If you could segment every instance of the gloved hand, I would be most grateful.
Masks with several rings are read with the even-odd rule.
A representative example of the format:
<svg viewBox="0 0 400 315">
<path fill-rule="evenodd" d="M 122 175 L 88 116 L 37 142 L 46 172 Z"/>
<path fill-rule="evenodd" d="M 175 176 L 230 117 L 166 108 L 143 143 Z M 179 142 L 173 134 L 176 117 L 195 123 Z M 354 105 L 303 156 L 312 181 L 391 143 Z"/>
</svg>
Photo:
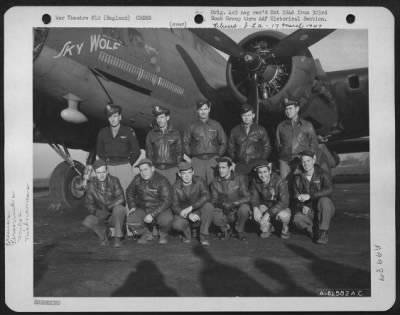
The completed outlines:
<svg viewBox="0 0 400 315">
<path fill-rule="evenodd" d="M 302 202 L 304 202 L 310 199 L 310 195 L 308 194 L 301 194 L 298 196 L 298 200 Z"/>
<path fill-rule="evenodd" d="M 154 218 L 153 217 L 151 214 L 147 214 L 144 218 L 144 222 L 149 224 L 150 223 L 152 222 Z"/>
<path fill-rule="evenodd" d="M 188 219 L 192 222 L 196 222 L 200 221 L 200 218 L 198 214 L 194 213 L 190 213 L 188 216 Z"/>
<path fill-rule="evenodd" d="M 310 213 L 311 209 L 307 206 L 303 206 L 302 211 L 304 215 L 308 215 Z"/>
<path fill-rule="evenodd" d="M 261 230 L 266 232 L 270 230 L 271 226 L 271 220 L 270 215 L 268 212 L 264 214 L 260 221 Z"/>
<path fill-rule="evenodd" d="M 259 209 L 263 215 L 268 209 L 268 207 L 266 205 L 262 204 L 261 204 L 259 208 Z"/>
<path fill-rule="evenodd" d="M 191 211 L 192 211 L 192 207 L 188 207 L 183 209 L 182 209 L 180 213 L 180 215 L 184 218 L 186 218 Z"/>
<path fill-rule="evenodd" d="M 259 208 L 258 207 L 254 207 L 253 210 L 253 217 L 256 222 L 260 222 L 262 217 L 262 214 Z"/>
</svg>

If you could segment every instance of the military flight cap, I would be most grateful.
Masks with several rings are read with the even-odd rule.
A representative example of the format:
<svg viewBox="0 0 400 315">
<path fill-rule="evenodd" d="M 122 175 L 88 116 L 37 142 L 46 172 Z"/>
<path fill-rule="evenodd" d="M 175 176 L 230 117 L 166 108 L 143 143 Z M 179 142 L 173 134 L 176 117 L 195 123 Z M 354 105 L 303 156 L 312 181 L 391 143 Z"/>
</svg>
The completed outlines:
<svg viewBox="0 0 400 315">
<path fill-rule="evenodd" d="M 103 166 L 106 166 L 106 162 L 100 159 L 96 160 L 92 165 L 93 169 L 95 170 Z"/>
<path fill-rule="evenodd" d="M 156 117 L 162 114 L 169 115 L 170 113 L 169 109 L 166 108 L 158 105 L 154 105 L 153 107 L 153 111 L 152 111 L 154 116 Z"/>
<path fill-rule="evenodd" d="M 305 150 L 299 153 L 299 155 L 300 157 L 304 156 L 308 156 L 313 158 L 315 155 L 315 153 L 311 150 Z"/>
<path fill-rule="evenodd" d="M 204 105 L 208 105 L 209 108 L 211 105 L 211 104 L 208 100 L 204 99 L 198 99 L 196 102 L 196 108 L 198 109 L 202 107 Z"/>
<path fill-rule="evenodd" d="M 147 158 L 144 158 L 140 160 L 136 166 L 137 167 L 139 167 L 144 164 L 148 164 L 149 166 L 153 166 L 153 164 L 151 160 Z"/>
<path fill-rule="evenodd" d="M 260 161 L 256 163 L 253 168 L 255 170 L 253 171 L 257 171 L 260 168 L 266 167 L 271 170 L 271 163 L 267 161 Z"/>
<path fill-rule="evenodd" d="M 193 168 L 191 163 L 184 161 L 183 161 L 179 163 L 178 166 L 179 171 L 183 171 L 188 170 Z"/>
<path fill-rule="evenodd" d="M 285 108 L 287 106 L 294 105 L 299 106 L 300 102 L 299 104 L 299 101 L 293 98 L 284 98 L 283 104 Z"/>
<path fill-rule="evenodd" d="M 228 164 L 232 165 L 233 163 L 232 159 L 230 157 L 226 156 L 221 156 L 223 157 L 218 157 L 216 160 L 217 163 L 224 162 L 228 162 Z"/>
<path fill-rule="evenodd" d="M 107 104 L 106 108 L 105 109 L 105 114 L 109 117 L 115 113 L 117 113 L 121 114 L 122 110 L 121 106 L 114 104 Z"/>
<path fill-rule="evenodd" d="M 247 104 L 243 104 L 241 107 L 241 114 L 244 114 L 250 111 L 252 111 L 254 114 L 254 109 L 251 105 Z"/>
</svg>

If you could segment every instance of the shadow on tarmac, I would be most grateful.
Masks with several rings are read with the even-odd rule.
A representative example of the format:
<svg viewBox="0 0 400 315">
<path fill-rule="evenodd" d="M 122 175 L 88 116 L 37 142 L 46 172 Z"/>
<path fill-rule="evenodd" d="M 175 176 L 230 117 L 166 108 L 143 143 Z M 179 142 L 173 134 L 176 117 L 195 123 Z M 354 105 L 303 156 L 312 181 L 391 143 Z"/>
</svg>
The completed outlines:
<svg viewBox="0 0 400 315">
<path fill-rule="evenodd" d="M 201 245 L 197 245 L 192 248 L 194 254 L 202 260 L 202 269 L 199 274 L 200 279 L 199 280 L 205 296 L 218 297 L 247 296 L 257 297 L 258 296 L 270 296 L 272 293 L 239 269 L 234 267 L 223 264 L 215 260 L 205 248 Z"/>
<path fill-rule="evenodd" d="M 47 272 L 49 267 L 48 258 L 49 254 L 52 250 L 58 246 L 58 242 L 54 242 L 44 246 L 37 251 L 34 256 L 34 269 L 33 267 L 34 275 L 33 277 L 34 281 L 34 287 L 36 287 L 39 283 L 42 278 L 46 273 Z"/>
<path fill-rule="evenodd" d="M 163 275 L 158 268 L 152 261 L 148 260 L 143 260 L 136 265 L 136 270 L 130 273 L 127 279 L 123 285 L 112 293 L 112 296 L 117 297 L 126 297 L 130 296 L 135 297 L 151 297 L 149 296 L 177 297 L 178 296 L 177 292 L 166 285 Z"/>
<path fill-rule="evenodd" d="M 347 289 L 348 284 L 351 283 L 354 288 L 364 289 L 370 296 L 370 288 L 371 284 L 370 279 L 370 273 L 367 271 L 331 261 L 317 256 L 312 252 L 302 247 L 292 244 L 285 245 L 297 255 L 310 261 L 310 270 L 318 280 L 325 284 L 325 288 L 330 289 Z"/>
<path fill-rule="evenodd" d="M 281 291 L 274 292 L 274 296 L 311 296 L 316 294 L 309 291 L 300 286 L 299 287 L 299 282 L 294 280 L 286 270 L 280 265 L 274 262 L 263 259 L 256 259 L 254 264 L 258 269 L 269 277 L 276 280 L 278 282 L 284 287 Z"/>
</svg>

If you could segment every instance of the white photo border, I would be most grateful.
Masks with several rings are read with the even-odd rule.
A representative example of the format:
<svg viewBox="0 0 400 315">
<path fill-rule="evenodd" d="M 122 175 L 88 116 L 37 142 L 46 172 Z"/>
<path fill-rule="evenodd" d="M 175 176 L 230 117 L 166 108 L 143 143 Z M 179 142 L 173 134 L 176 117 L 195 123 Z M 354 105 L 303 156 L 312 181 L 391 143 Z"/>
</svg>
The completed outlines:
<svg viewBox="0 0 400 315">
<path fill-rule="evenodd" d="M 368 29 L 368 48 L 370 129 L 371 253 L 371 298 L 323 298 L 319 297 L 301 298 L 294 297 L 282 298 L 220 298 L 216 299 L 202 298 L 163 298 L 163 303 L 149 303 L 149 298 L 57 298 L 61 306 L 37 304 L 33 295 L 33 253 L 32 120 L 32 51 L 33 43 L 32 28 L 45 26 L 42 22 L 42 14 L 58 15 L 122 15 L 130 14 L 130 21 L 90 21 L 76 20 L 52 21 L 51 27 L 170 27 L 173 22 L 185 22 L 185 27 L 199 27 L 192 17 L 199 13 L 204 15 L 205 20 L 201 27 L 212 27 L 209 15 L 210 7 L 162 7 L 161 11 L 153 7 L 13 7 L 7 11 L 4 17 L 4 64 L 5 172 L 5 218 L 17 210 L 24 216 L 22 235 L 13 246 L 5 246 L 6 303 L 12 310 L 49 312 L 60 311 L 264 311 L 352 311 L 373 311 L 389 309 L 395 301 L 395 259 L 395 189 L 394 52 L 394 17 L 390 11 L 382 7 L 326 7 L 330 18 L 323 24 L 323 28 Z M 385 281 L 379 280 L 376 270 L 381 267 L 375 254 L 378 247 L 382 255 Z M 350 12 L 357 17 L 355 24 L 347 24 L 345 17 Z M 152 16 L 151 21 L 135 20 L 137 15 Z M 236 8 L 223 7 L 224 11 Z"/>
</svg>

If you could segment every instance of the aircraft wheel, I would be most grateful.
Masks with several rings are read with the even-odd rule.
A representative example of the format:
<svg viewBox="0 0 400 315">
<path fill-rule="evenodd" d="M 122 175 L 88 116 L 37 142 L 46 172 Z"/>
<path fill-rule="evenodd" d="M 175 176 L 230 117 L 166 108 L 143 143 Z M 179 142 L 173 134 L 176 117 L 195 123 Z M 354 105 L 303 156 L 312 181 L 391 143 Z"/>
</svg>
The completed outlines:
<svg viewBox="0 0 400 315">
<path fill-rule="evenodd" d="M 82 206 L 84 201 L 85 191 L 80 185 L 81 181 L 81 177 L 68 163 L 64 161 L 57 166 L 52 173 L 50 179 L 49 187 L 50 191 L 50 195 L 52 199 L 56 204 L 58 209 L 60 207 L 63 209 L 76 209 Z M 79 162 L 75 161 L 74 162 L 77 168 L 82 174 L 84 170 L 84 165 Z"/>
</svg>

